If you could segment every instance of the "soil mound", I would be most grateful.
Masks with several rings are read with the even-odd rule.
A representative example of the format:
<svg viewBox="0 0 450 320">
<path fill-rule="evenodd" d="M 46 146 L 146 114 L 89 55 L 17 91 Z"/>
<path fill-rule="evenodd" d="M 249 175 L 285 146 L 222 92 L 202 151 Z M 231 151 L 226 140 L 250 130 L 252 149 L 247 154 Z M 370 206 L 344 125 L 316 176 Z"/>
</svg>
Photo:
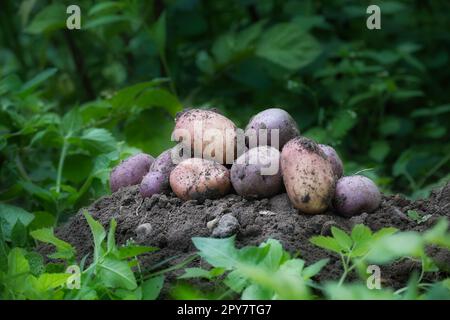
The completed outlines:
<svg viewBox="0 0 450 320">
<path fill-rule="evenodd" d="M 237 195 L 231 194 L 219 200 L 206 200 L 202 203 L 195 201 L 184 202 L 172 195 L 155 195 L 150 198 L 142 198 L 137 187 L 128 187 L 96 201 L 87 209 L 93 217 L 107 227 L 111 218 L 115 218 L 118 224 L 116 234 L 118 244 L 122 244 L 131 238 L 139 243 L 159 247 L 159 251 L 142 256 L 140 260 L 145 268 L 149 268 L 162 261 L 177 256 L 167 264 L 174 264 L 182 261 L 196 252 L 191 240 L 193 236 L 214 237 L 223 237 L 235 232 L 237 246 L 257 245 L 269 238 L 277 239 L 283 243 L 285 249 L 294 254 L 298 253 L 308 264 L 327 257 L 331 260 L 315 280 L 337 279 L 341 273 L 340 263 L 338 257 L 311 244 L 308 239 L 316 234 L 329 235 L 332 225 L 348 231 L 356 224 L 363 223 L 375 231 L 381 228 L 390 226 L 403 230 L 423 231 L 429 228 L 441 217 L 450 217 L 450 183 L 441 189 L 437 190 L 427 200 L 411 201 L 398 195 L 384 196 L 380 207 L 374 213 L 364 213 L 349 219 L 338 216 L 331 211 L 318 215 L 303 215 L 291 206 L 286 194 L 280 194 L 269 199 L 255 200 L 247 200 Z M 57 230 L 56 234 L 76 247 L 80 258 L 92 251 L 91 233 L 81 211 Z M 413 270 L 420 267 L 419 263 L 404 260 L 382 268 L 383 284 L 398 288 L 404 286 Z M 439 265 L 450 268 L 450 252 L 430 247 L 430 254 Z M 414 210 L 432 217 L 420 224 L 408 217 L 407 210 Z M 146 234 L 136 230 L 139 225 L 151 223 L 151 233 Z M 445 273 L 428 274 L 428 281 L 444 278 Z M 206 265 L 199 258 L 191 262 L 190 266 Z M 176 273 L 167 276 L 171 279 L 176 278 Z"/>
</svg>

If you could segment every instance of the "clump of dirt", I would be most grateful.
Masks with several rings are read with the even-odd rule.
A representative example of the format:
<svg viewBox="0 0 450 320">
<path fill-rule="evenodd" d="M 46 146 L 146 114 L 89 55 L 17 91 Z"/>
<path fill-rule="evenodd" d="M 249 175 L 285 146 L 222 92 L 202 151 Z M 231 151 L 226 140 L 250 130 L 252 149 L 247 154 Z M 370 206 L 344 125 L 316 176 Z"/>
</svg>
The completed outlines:
<svg viewBox="0 0 450 320">
<path fill-rule="evenodd" d="M 308 239 L 315 235 L 329 235 L 332 225 L 348 231 L 356 224 L 363 223 L 375 231 L 385 227 L 393 227 L 403 230 L 423 231 L 429 228 L 442 216 L 450 218 L 450 183 L 441 189 L 434 192 L 428 200 L 410 201 L 399 195 L 383 196 L 381 206 L 373 213 L 363 213 L 350 219 L 339 216 L 330 211 L 319 215 L 301 215 L 291 204 L 285 192 L 269 199 L 255 200 L 247 200 L 234 194 L 215 200 L 206 200 L 201 203 L 194 200 L 184 202 L 173 195 L 154 195 L 150 198 L 142 199 L 137 186 L 129 187 L 97 200 L 87 209 L 92 216 L 106 227 L 113 216 L 117 221 L 116 241 L 121 245 L 131 238 L 141 244 L 159 247 L 159 251 L 142 256 L 140 260 L 146 269 L 166 259 L 176 256 L 169 264 L 181 262 L 196 251 L 190 238 L 198 236 L 207 237 L 214 235 L 227 236 L 227 228 L 236 235 L 236 246 L 257 245 L 269 238 L 273 238 L 281 241 L 285 249 L 294 254 L 298 253 L 309 264 L 323 258 L 330 258 L 330 262 L 315 279 L 319 281 L 338 278 L 342 272 L 338 256 L 312 245 Z M 57 235 L 75 246 L 80 258 L 93 251 L 90 231 L 81 211 L 56 231 Z M 398 288 L 404 286 L 413 270 L 419 268 L 420 264 L 404 260 L 382 268 L 383 285 Z M 450 267 L 450 252 L 434 248 L 429 248 L 430 254 L 441 265 Z M 407 210 L 414 210 L 432 216 L 426 221 L 419 224 L 408 217 Z M 143 224 L 150 224 L 149 233 L 142 237 L 136 228 Z M 428 275 L 428 280 L 442 279 L 445 275 L 442 271 Z M 198 258 L 192 262 L 189 266 L 207 265 Z M 176 278 L 177 273 L 172 273 L 169 278 Z"/>
</svg>

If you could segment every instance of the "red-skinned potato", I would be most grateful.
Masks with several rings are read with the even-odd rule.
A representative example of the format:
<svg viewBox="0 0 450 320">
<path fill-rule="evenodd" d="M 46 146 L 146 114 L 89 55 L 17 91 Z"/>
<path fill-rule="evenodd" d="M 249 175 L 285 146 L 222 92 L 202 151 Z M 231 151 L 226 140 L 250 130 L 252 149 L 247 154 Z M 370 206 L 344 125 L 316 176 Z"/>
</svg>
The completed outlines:
<svg viewBox="0 0 450 320">
<path fill-rule="evenodd" d="M 278 108 L 269 108 L 253 116 L 245 129 L 245 135 L 249 144 L 256 140 L 258 146 L 263 145 L 269 145 L 281 150 L 287 142 L 300 134 L 298 127 L 294 119 L 285 110 Z M 279 139 L 278 144 L 271 139 L 271 133 L 273 129 L 279 129 Z M 267 140 L 265 141 L 260 139 L 260 129 L 267 129 Z M 256 146 L 249 146 L 250 148 Z"/>
<path fill-rule="evenodd" d="M 379 207 L 381 200 L 381 194 L 378 188 L 372 180 L 364 176 L 357 175 L 340 178 L 337 182 L 335 194 L 333 202 L 333 206 L 338 213 L 344 216 L 349 217 L 360 214 L 364 212 L 370 213 Z"/>
<path fill-rule="evenodd" d="M 337 178 L 338 178 L 342 177 L 343 173 L 343 164 L 339 156 L 333 147 L 327 145 L 321 144 L 319 144 L 319 146 L 324 153 L 325 153 L 332 165 L 333 171 L 335 174 Z"/>
<path fill-rule="evenodd" d="M 230 171 L 232 185 L 237 193 L 243 197 L 252 198 L 260 198 L 273 196 L 281 192 L 283 184 L 280 165 L 280 152 L 275 148 L 268 146 L 260 146 L 249 150 L 245 153 L 236 159 Z"/>
<path fill-rule="evenodd" d="M 170 185 L 174 193 L 180 198 L 184 200 L 198 200 L 202 201 L 206 199 L 217 199 L 227 194 L 231 188 L 230 177 L 228 169 L 222 165 L 216 162 L 204 159 L 196 158 L 190 158 L 182 161 L 173 169 L 170 175 Z"/>
<path fill-rule="evenodd" d="M 112 171 L 110 175 L 110 187 L 112 192 L 114 192 L 125 186 L 135 185 L 139 184 L 142 180 L 145 174 L 147 174 L 154 160 L 154 158 L 147 154 L 143 153 L 139 153 L 126 159 L 116 166 Z"/>
<path fill-rule="evenodd" d="M 332 198 L 334 194 L 335 178 L 331 164 L 327 157 L 315 142 L 305 137 L 298 137 L 289 141 L 284 147 L 281 154 L 281 165 L 284 182 L 288 196 L 295 207 L 304 213 L 313 214 L 317 214 L 321 213 L 327 209 L 331 203 Z"/>
<path fill-rule="evenodd" d="M 236 126 L 231 120 L 220 114 L 212 110 L 196 109 L 192 109 L 181 112 L 175 119 L 176 122 L 172 137 L 174 141 L 180 142 L 191 151 L 194 157 L 207 159 L 216 161 L 222 164 L 226 163 L 231 164 L 235 158 L 236 152 Z M 189 134 L 189 139 L 184 138 L 185 134 Z"/>
</svg>

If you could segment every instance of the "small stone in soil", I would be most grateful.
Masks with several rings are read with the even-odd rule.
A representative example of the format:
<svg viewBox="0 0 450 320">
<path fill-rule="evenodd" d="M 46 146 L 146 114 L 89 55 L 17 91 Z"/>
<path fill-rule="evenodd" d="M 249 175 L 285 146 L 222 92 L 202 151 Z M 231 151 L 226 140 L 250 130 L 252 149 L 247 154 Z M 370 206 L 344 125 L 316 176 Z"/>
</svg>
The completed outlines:
<svg viewBox="0 0 450 320">
<path fill-rule="evenodd" d="M 146 240 L 146 238 L 150 235 L 152 231 L 152 227 L 150 223 L 143 223 L 145 224 L 140 224 L 138 227 L 137 226 L 135 231 L 137 240 L 141 242 L 142 241 Z"/>
<path fill-rule="evenodd" d="M 230 236 L 235 233 L 239 228 L 239 223 L 237 219 L 231 214 L 224 214 L 220 219 L 217 226 L 213 231 L 212 233 L 212 237 L 219 238 L 224 238 Z"/>
</svg>

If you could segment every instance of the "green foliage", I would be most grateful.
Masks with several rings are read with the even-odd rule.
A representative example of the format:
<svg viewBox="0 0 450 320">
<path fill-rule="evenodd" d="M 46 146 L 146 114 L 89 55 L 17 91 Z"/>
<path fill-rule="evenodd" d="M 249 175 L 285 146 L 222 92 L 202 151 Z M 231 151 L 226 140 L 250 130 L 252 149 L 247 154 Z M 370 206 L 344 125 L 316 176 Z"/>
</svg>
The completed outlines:
<svg viewBox="0 0 450 320">
<path fill-rule="evenodd" d="M 188 268 L 179 279 L 204 278 L 211 280 L 222 275 L 226 272 L 224 283 L 231 291 L 240 294 L 242 299 L 304 299 L 310 297 L 311 278 L 319 272 L 328 260 L 321 260 L 305 268 L 304 260 L 291 258 L 289 254 L 285 251 L 277 240 L 269 239 L 258 247 L 246 247 L 238 250 L 234 244 L 234 237 L 224 239 L 202 238 L 193 238 L 194 244 L 199 251 L 200 256 L 214 267 L 210 270 L 206 270 L 199 268 Z"/>
<path fill-rule="evenodd" d="M 154 271 L 146 282 L 138 281 L 130 269 L 130 261 L 148 249 L 132 244 L 118 248 L 113 238 L 115 226 L 108 233 L 96 222 L 86 215 L 94 235 L 95 249 L 93 267 L 82 274 L 86 279 L 99 278 L 76 294 L 62 289 L 60 272 L 46 272 L 61 265 L 44 264 L 33 251 L 33 238 L 57 247 L 52 257 L 75 262 L 75 252 L 72 246 L 53 236 L 53 227 L 99 197 L 109 193 L 108 179 L 111 168 L 123 159 L 142 150 L 156 156 L 169 147 L 174 115 L 184 107 L 213 107 L 219 109 L 240 127 L 244 127 L 252 115 L 267 107 L 278 106 L 287 110 L 297 121 L 303 134 L 336 148 L 344 162 L 346 175 L 362 171 L 376 181 L 384 192 L 403 193 L 414 199 L 428 196 L 432 190 L 448 182 L 450 106 L 447 93 L 449 35 L 447 31 L 449 3 L 444 1 L 416 2 L 401 0 L 382 2 L 382 32 L 368 31 L 364 23 L 367 4 L 352 0 L 319 2 L 309 1 L 206 1 L 188 0 L 166 1 L 80 1 L 82 30 L 66 31 L 66 1 L 23 1 L 2 2 L 0 40 L 0 268 L 4 280 L 9 266 L 26 271 L 24 275 L 11 278 L 12 291 L 4 294 L 16 298 L 156 298 L 164 279 Z M 238 251 L 231 242 L 217 242 L 221 250 L 214 253 L 210 240 L 196 240 L 200 251 L 214 267 L 210 270 L 188 269 L 182 278 L 200 277 L 214 281 L 226 276 L 233 291 L 244 297 L 309 297 L 311 282 L 303 277 L 312 269 L 304 268 L 300 259 L 277 258 L 283 250 L 272 240 L 258 247 Z M 340 255 L 344 269 L 341 285 L 326 287 L 324 296 L 377 297 L 358 285 L 352 286 L 343 282 L 349 272 L 362 270 L 368 258 L 384 263 L 403 256 L 421 260 L 424 272 L 437 269 L 424 253 L 426 244 L 448 247 L 446 228 L 442 222 L 423 236 L 414 232 L 393 234 L 393 229 L 373 232 L 359 225 L 349 234 L 334 228 L 332 237 L 314 237 L 312 243 Z M 434 284 L 423 294 L 419 274 L 417 295 L 408 292 L 413 298 L 431 298 L 448 289 L 448 281 Z M 409 211 L 408 216 L 420 225 L 430 218 L 418 211 Z M 179 287 L 177 292 L 183 297 L 190 296 L 187 287 Z M 285 289 L 270 285 L 274 279 L 287 284 Z M 379 297 L 389 297 L 392 292 L 381 292 Z M 299 287 L 291 288 L 289 278 Z M 194 297 L 203 297 L 202 293 L 195 291 Z M 272 254 L 273 262 L 265 260 Z"/>
<path fill-rule="evenodd" d="M 9 251 L 0 269 L 0 294 L 1 298 L 19 299 L 156 299 L 162 287 L 164 280 L 162 273 L 145 279 L 140 274 L 140 281 L 135 276 L 134 266 L 139 266 L 139 262 L 136 257 L 142 254 L 152 252 L 158 249 L 152 247 L 140 246 L 130 243 L 123 246 L 117 246 L 115 240 L 116 223 L 114 219 L 110 221 L 110 228 L 107 234 L 102 225 L 85 212 L 85 216 L 91 229 L 94 242 L 94 255 L 90 264 L 85 267 L 85 257 L 79 265 L 76 262 L 76 251 L 72 245 L 56 237 L 51 228 L 47 228 L 35 230 L 30 233 L 33 238 L 44 243 L 53 245 L 57 250 L 47 257 L 61 261 L 52 267 L 59 272 L 48 271 L 49 263 L 45 268 L 40 254 L 16 247 L 11 249 L 3 248 L 1 253 Z M 78 270 L 78 273 L 69 272 L 69 270 Z M 75 286 L 76 282 L 80 286 Z"/>
</svg>

